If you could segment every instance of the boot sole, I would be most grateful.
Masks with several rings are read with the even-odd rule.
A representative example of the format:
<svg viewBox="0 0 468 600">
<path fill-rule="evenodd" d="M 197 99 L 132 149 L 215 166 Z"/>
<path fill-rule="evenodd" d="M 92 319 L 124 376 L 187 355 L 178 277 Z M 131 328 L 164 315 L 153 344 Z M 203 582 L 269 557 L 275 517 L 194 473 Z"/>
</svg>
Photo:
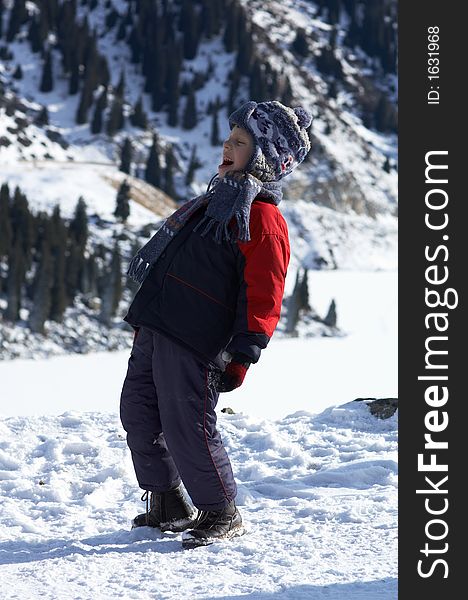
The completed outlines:
<svg viewBox="0 0 468 600">
<path fill-rule="evenodd" d="M 192 549 L 197 547 L 206 546 L 210 545 L 219 541 L 224 541 L 239 537 L 243 535 L 248 532 L 242 524 L 236 528 L 231 530 L 224 535 L 216 537 L 208 538 L 201 538 L 189 537 L 182 539 L 182 547 L 185 549 Z"/>
</svg>

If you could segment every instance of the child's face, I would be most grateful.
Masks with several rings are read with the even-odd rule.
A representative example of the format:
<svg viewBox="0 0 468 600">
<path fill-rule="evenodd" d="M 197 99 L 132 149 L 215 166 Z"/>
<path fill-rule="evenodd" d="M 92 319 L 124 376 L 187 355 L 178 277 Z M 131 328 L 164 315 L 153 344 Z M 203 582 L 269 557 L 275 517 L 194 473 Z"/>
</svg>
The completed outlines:
<svg viewBox="0 0 468 600">
<path fill-rule="evenodd" d="M 235 125 L 231 131 L 229 137 L 223 144 L 223 162 L 218 167 L 218 173 L 221 178 L 228 170 L 243 170 L 251 157 L 254 149 L 253 139 L 250 133 L 244 128 Z M 233 163 L 226 163 L 227 158 Z"/>
</svg>

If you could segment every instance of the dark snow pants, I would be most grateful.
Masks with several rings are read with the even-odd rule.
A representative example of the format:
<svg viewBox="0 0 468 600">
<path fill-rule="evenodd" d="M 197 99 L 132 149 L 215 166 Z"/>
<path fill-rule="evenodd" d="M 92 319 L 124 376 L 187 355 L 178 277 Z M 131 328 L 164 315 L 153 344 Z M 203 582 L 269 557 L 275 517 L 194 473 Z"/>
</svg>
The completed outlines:
<svg viewBox="0 0 468 600">
<path fill-rule="evenodd" d="M 237 489 L 230 462 L 217 429 L 215 408 L 220 394 L 208 383 L 209 368 L 194 354 L 168 338 L 145 327 L 141 327 L 134 341 L 120 400 L 120 419 L 125 430 L 139 486 L 143 489 L 158 492 L 165 491 L 182 481 L 195 506 L 202 510 L 218 510 L 225 507 L 236 495 Z"/>
</svg>

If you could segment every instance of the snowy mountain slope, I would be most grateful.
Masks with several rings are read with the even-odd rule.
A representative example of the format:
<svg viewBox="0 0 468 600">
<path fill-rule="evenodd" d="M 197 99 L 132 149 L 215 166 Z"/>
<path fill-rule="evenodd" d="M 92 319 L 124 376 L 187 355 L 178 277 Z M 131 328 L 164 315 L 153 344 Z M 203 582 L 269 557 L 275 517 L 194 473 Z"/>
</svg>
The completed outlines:
<svg viewBox="0 0 468 600">
<path fill-rule="evenodd" d="M 130 598 L 167 600 L 182 599 L 236 598 L 243 594 L 259 600 L 314 598 L 365 600 L 388 600 L 396 598 L 396 415 L 384 421 L 372 417 L 364 402 L 352 402 L 316 415 L 301 411 L 276 422 L 240 415 L 219 415 L 219 428 L 231 458 L 239 489 L 237 501 L 250 533 L 232 542 L 190 551 L 181 551 L 180 534 L 162 534 L 152 529 L 129 530 L 129 521 L 142 507 L 124 434 L 114 414 L 68 412 L 56 417 L 13 417 L 1 420 L 0 468 L 1 472 L 0 571 L 5 599 L 85 599 Z"/>
<path fill-rule="evenodd" d="M 285 198 L 299 199 L 340 212 L 372 216 L 396 213 L 397 177 L 394 168 L 388 173 L 381 168 L 386 156 L 396 162 L 396 136 L 366 129 L 357 116 L 352 94 L 344 87 L 339 89 L 336 100 L 328 97 L 328 85 L 316 68 L 312 59 L 299 60 L 289 48 L 298 26 L 304 28 L 309 35 L 311 53 L 317 53 L 330 34 L 331 26 L 317 16 L 316 4 L 297 0 L 289 2 L 286 11 L 283 3 L 272 0 L 268 2 L 242 2 L 252 24 L 256 49 L 262 59 L 289 76 L 297 103 L 307 107 L 314 113 L 312 160 L 295 171 L 285 183 Z M 0 75 L 8 90 L 13 90 L 24 106 L 37 112 L 42 105 L 48 105 L 51 125 L 46 129 L 54 140 L 58 134 L 61 141 L 53 142 L 33 124 L 23 131 L 20 138 L 39 142 L 26 146 L 11 132 L 6 136 L 12 144 L 8 148 L 0 147 L 0 164 L 48 156 L 56 160 L 90 161 L 119 164 L 119 148 L 125 135 L 131 135 L 137 156 L 143 159 L 151 142 L 152 132 L 137 129 L 127 123 L 124 130 L 110 138 L 104 134 L 91 135 L 88 124 L 78 125 L 73 121 L 79 98 L 67 94 L 68 81 L 60 72 L 58 53 L 54 61 L 55 88 L 50 94 L 38 92 L 42 63 L 24 40 L 9 43 L 15 59 L 0 66 Z M 194 72 L 205 71 L 211 63 L 214 70 L 209 82 L 197 92 L 198 125 L 192 130 L 167 126 L 165 114 L 152 112 L 147 94 L 142 97 L 151 127 L 157 129 L 163 144 L 175 144 L 178 169 L 174 180 L 178 191 L 188 198 L 201 193 L 216 170 L 222 149 L 208 144 L 212 119 L 206 113 L 208 103 L 218 97 L 226 99 L 225 80 L 235 61 L 235 53 L 226 53 L 219 36 L 209 40 L 202 40 L 197 57 L 184 63 L 182 79 L 190 79 Z M 87 16 L 90 26 L 98 31 L 98 50 L 108 58 L 114 86 L 124 68 L 126 80 L 126 112 L 136 102 L 144 88 L 139 65 L 131 64 L 129 46 L 123 41 L 116 41 L 114 32 L 105 30 L 105 13 L 103 5 L 90 12 L 87 5 L 78 4 L 78 19 Z M 382 222 L 367 219 L 358 232 L 345 218 L 340 225 L 345 233 L 354 243 L 347 247 L 346 258 L 355 253 L 362 257 L 361 244 L 367 245 L 366 229 L 377 239 L 383 231 L 388 241 L 390 260 L 383 259 L 384 266 L 371 262 L 369 269 L 394 267 L 396 256 L 396 217 Z M 367 65 L 373 65 L 358 48 L 352 53 L 339 45 L 346 26 L 345 20 L 339 27 L 338 50 L 345 74 L 346 85 L 351 89 L 362 87 L 364 78 L 394 96 L 396 81 L 383 81 Z M 196 180 L 189 189 L 184 189 L 183 176 L 187 168 L 192 145 L 196 146 L 202 167 L 196 173 Z M 317 226 L 314 233 L 315 245 L 324 246 L 330 231 Z M 219 120 L 221 140 L 228 133 L 227 114 L 222 109 Z M 321 268 L 346 267 L 339 256 L 335 261 L 325 256 Z M 248 99 L 247 81 L 242 80 L 238 93 L 239 101 Z M 22 64 L 25 77 L 14 81 L 12 74 L 17 63 Z M 49 186 L 43 181 L 40 188 L 41 198 L 48 198 Z M 126 3 L 113 1 L 113 5 L 123 14 L 126 8 Z M 6 117 L 0 108 L 0 130 L 5 130 Z M 10 179 L 8 171 L 0 168 L 1 181 Z"/>
</svg>

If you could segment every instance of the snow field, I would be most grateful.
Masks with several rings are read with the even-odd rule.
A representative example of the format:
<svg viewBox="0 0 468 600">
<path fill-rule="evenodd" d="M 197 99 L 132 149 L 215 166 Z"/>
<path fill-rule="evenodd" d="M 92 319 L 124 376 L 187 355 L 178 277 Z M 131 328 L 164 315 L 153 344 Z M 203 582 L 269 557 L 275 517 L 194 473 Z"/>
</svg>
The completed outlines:
<svg viewBox="0 0 468 600">
<path fill-rule="evenodd" d="M 388 599 L 396 597 L 396 517 L 397 513 L 396 464 L 396 416 L 383 422 L 373 417 L 363 402 L 351 402 L 341 407 L 331 407 L 316 416 L 302 410 L 275 422 L 241 414 L 220 414 L 218 424 L 238 482 L 237 501 L 249 534 L 229 542 L 189 551 L 181 549 L 180 534 L 165 534 L 146 528 L 130 531 L 130 519 L 144 509 L 124 434 L 116 414 L 96 412 L 67 412 L 57 416 L 24 416 L 3 418 L 0 422 L 0 489 L 2 510 L 0 517 L 0 573 L 7 599 L 44 598 L 56 599 L 103 598 L 173 599 L 184 598 L 235 598 L 243 595 L 264 600 L 272 598 L 342 598 L 344 592 L 351 599 Z"/>
</svg>

